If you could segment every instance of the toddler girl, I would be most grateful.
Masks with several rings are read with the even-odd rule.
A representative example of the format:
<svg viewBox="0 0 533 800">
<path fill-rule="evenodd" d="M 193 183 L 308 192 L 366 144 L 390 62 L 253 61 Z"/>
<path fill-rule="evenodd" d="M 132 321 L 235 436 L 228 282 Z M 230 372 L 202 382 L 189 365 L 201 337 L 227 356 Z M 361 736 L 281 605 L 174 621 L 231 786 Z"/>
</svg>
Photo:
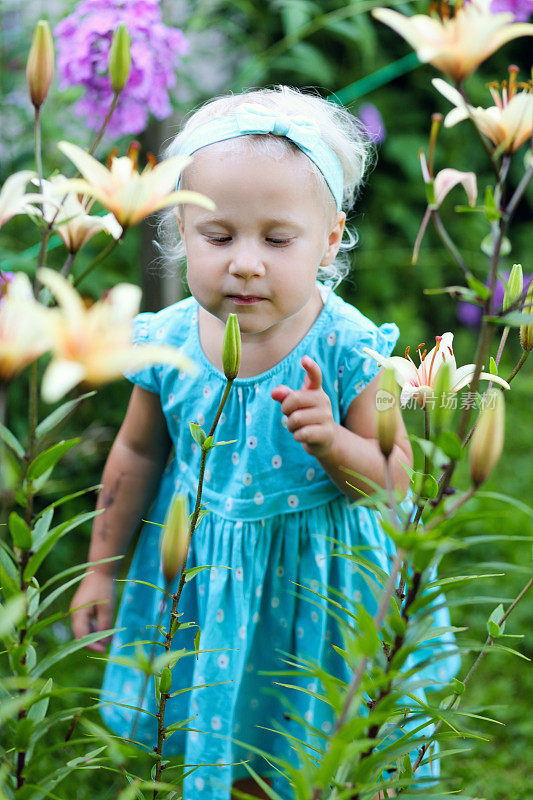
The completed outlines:
<svg viewBox="0 0 533 800">
<path fill-rule="evenodd" d="M 167 705 L 165 723 L 192 718 L 187 732 L 178 731 L 165 743 L 165 756 L 183 753 L 185 766 L 201 765 L 184 780 L 184 800 L 229 800 L 232 782 L 253 792 L 243 760 L 272 781 L 273 788 L 285 799 L 294 797 L 287 781 L 249 748 L 233 742 L 230 737 L 286 758 L 290 747 L 280 728 L 300 738 L 311 735 L 292 716 L 300 716 L 326 736 L 335 724 L 329 706 L 310 694 L 273 685 L 276 678 L 260 672 L 287 669 L 286 654 L 316 662 L 343 681 L 352 679 L 345 663 L 331 645 L 343 642 L 327 602 L 297 585 L 337 599 L 328 586 L 375 612 L 375 600 L 360 570 L 348 558 L 332 557 L 334 538 L 342 549 L 366 546 L 365 556 L 388 571 L 393 550 L 374 511 L 350 502 L 361 497 L 357 489 L 373 492 L 363 479 L 347 478 L 344 466 L 384 486 L 384 461 L 374 435 L 375 395 L 380 381 L 376 361 L 362 353 L 365 345 L 389 357 L 400 332 L 392 322 L 378 327 L 330 288 L 344 273 L 335 260 L 342 242 L 346 217 L 365 167 L 366 143 L 356 120 L 346 111 L 316 96 L 282 86 L 216 98 L 193 113 L 166 153 L 193 156 L 182 174 L 180 188 L 201 192 L 215 201 L 215 212 L 190 204 L 179 207 L 176 214 L 191 296 L 159 312 L 139 314 L 135 322 L 136 342 L 164 342 L 180 348 L 198 364 L 196 377 L 168 367 L 150 367 L 129 376 L 135 385 L 126 416 L 105 466 L 99 506 L 107 510 L 96 518 L 89 556 L 91 561 L 121 553 L 142 517 L 162 524 L 174 492 L 185 493 L 194 507 L 201 452 L 189 433 L 189 421 L 210 427 L 226 383 L 222 370 L 221 347 L 227 315 L 237 313 L 242 337 L 242 362 L 214 438 L 237 442 L 213 449 L 208 456 L 202 500 L 210 511 L 192 538 L 186 566 L 213 565 L 185 584 L 178 611 L 201 627 L 200 655 L 182 657 L 173 673 L 172 691 L 196 687 L 175 696 Z M 139 671 L 108 662 L 103 687 L 104 697 L 123 704 L 103 707 L 104 721 L 121 736 L 129 736 L 137 715 L 135 738 L 150 747 L 155 743 L 155 718 L 126 707 L 138 705 L 144 679 Z M 110 652 L 111 658 L 132 653 L 124 644 L 154 638 L 163 595 L 148 586 L 126 582 Z M 94 617 L 99 631 L 111 627 L 114 600 L 112 569 L 102 565 L 85 577 L 72 606 L 89 605 L 72 615 L 75 635 L 88 633 Z M 145 524 L 129 571 L 129 578 L 164 585 L 158 554 L 160 527 Z M 405 494 L 412 457 L 402 420 L 391 458 L 394 482 Z M 319 694 L 319 682 L 303 673 L 279 680 Z M 178 632 L 173 646 L 194 650 L 195 626 Z M 455 664 L 449 659 L 432 678 L 447 681 Z M 155 713 L 154 697 L 148 696 L 144 707 Z M 447 612 L 440 610 L 438 624 L 446 624 Z M 325 736 L 313 740 L 323 748 Z"/>
</svg>

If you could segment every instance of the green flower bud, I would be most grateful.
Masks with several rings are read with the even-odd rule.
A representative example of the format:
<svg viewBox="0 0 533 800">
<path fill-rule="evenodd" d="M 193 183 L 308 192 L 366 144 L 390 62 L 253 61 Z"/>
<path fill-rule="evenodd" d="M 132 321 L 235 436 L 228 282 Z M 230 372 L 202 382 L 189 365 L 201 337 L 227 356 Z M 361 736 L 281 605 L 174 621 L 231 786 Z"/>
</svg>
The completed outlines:
<svg viewBox="0 0 533 800">
<path fill-rule="evenodd" d="M 533 281 L 531 281 L 524 303 L 522 310 L 522 314 L 531 314 L 531 324 L 525 324 L 520 327 L 520 340 L 523 351 L 529 351 L 533 349 Z"/>
<path fill-rule="evenodd" d="M 501 454 L 504 442 L 505 420 L 505 406 L 502 390 L 492 388 L 486 392 L 484 406 L 481 411 L 472 437 L 469 451 L 470 473 L 475 487 L 480 486 L 489 476 Z"/>
<path fill-rule="evenodd" d="M 234 380 L 237 376 L 239 370 L 241 358 L 241 339 L 239 325 L 237 315 L 233 313 L 228 316 L 223 340 L 222 351 L 222 359 L 224 374 L 228 380 Z"/>
<path fill-rule="evenodd" d="M 450 366 L 448 362 L 443 361 L 440 366 L 433 386 L 434 402 L 433 408 L 430 408 L 430 413 L 433 424 L 436 430 L 441 430 L 448 420 L 453 410 L 448 405 L 448 398 L 451 390 L 450 371 Z"/>
<path fill-rule="evenodd" d="M 504 295 L 502 310 L 505 312 L 516 301 L 523 291 L 523 281 L 522 266 L 519 264 L 514 264 L 512 268 Z"/>
<path fill-rule="evenodd" d="M 171 583 L 181 569 L 183 561 L 186 556 L 189 524 L 188 523 L 188 505 L 186 495 L 175 494 L 169 508 L 162 533 L 161 554 L 163 574 L 167 583 Z"/>
<path fill-rule="evenodd" d="M 37 109 L 42 105 L 47 96 L 54 72 L 54 51 L 52 34 L 48 22 L 40 19 L 35 28 L 26 66 L 26 76 L 32 103 Z"/>
<path fill-rule="evenodd" d="M 112 88 L 115 93 L 120 93 L 124 87 L 128 79 L 131 63 L 131 55 L 130 50 L 131 40 L 127 29 L 124 23 L 120 23 L 115 31 L 112 42 L 109 55 L 109 72 Z"/>
<path fill-rule="evenodd" d="M 165 666 L 161 673 L 160 684 L 159 688 L 161 694 L 166 694 L 170 691 L 171 687 L 172 677 L 171 671 L 168 666 Z"/>
<path fill-rule="evenodd" d="M 376 407 L 377 411 L 376 424 L 376 431 L 380 448 L 385 458 L 389 458 L 395 442 L 398 426 L 399 410 L 398 412 L 399 400 L 398 384 L 396 380 L 394 370 L 390 368 L 386 368 L 383 373 L 380 388 L 376 394 Z"/>
</svg>

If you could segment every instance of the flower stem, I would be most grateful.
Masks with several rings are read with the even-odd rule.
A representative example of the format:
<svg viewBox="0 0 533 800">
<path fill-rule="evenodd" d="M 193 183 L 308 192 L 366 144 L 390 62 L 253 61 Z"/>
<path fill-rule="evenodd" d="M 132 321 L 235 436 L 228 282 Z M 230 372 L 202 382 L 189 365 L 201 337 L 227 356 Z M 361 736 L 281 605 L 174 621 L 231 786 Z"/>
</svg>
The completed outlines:
<svg viewBox="0 0 533 800">
<path fill-rule="evenodd" d="M 99 253 L 91 263 L 74 281 L 73 285 L 76 287 L 89 275 L 91 271 L 103 261 L 115 248 L 123 238 L 125 231 L 123 233 L 118 239 L 114 239 L 108 243 L 108 245 Z"/>
<path fill-rule="evenodd" d="M 119 98 L 120 93 L 115 93 L 112 103 L 104 120 L 93 142 L 89 151 L 88 151 L 91 156 L 94 152 L 102 137 L 104 132 L 115 109 Z"/>
<path fill-rule="evenodd" d="M 529 351 L 523 351 L 522 355 L 519 361 L 514 368 L 510 375 L 507 379 L 507 382 L 510 383 L 521 368 L 525 362 L 529 354 Z"/>
<path fill-rule="evenodd" d="M 42 192 L 42 180 L 43 176 L 42 159 L 41 125 L 40 107 L 35 107 L 34 124 L 34 144 L 36 168 L 39 179 L 41 194 Z"/>
<path fill-rule="evenodd" d="M 471 272 L 455 244 L 447 232 L 443 224 L 438 211 L 432 210 L 431 215 L 435 227 L 442 241 L 454 259 L 466 278 L 471 277 Z"/>
</svg>

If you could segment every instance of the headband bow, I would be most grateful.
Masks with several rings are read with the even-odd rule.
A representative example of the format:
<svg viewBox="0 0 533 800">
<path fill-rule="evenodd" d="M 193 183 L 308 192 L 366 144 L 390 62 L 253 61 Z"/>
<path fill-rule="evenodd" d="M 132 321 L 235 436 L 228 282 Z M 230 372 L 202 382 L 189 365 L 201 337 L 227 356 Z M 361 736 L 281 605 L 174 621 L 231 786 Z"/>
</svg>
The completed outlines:
<svg viewBox="0 0 533 800">
<path fill-rule="evenodd" d="M 291 118 L 278 112 L 271 112 L 263 106 L 251 103 L 243 103 L 235 111 L 235 115 L 239 129 L 244 133 L 270 133 L 289 138 L 301 148 L 312 150 L 320 138 L 320 129 L 316 123 L 304 116 L 299 115 Z"/>
<path fill-rule="evenodd" d="M 181 141 L 177 155 L 190 156 L 198 150 L 214 143 L 249 134 L 272 134 L 285 137 L 294 142 L 310 160 L 314 162 L 324 177 L 336 202 L 337 210 L 341 210 L 343 195 L 343 170 L 341 162 L 335 152 L 321 137 L 320 128 L 313 120 L 301 115 L 292 117 L 258 104 L 245 102 L 235 108 L 234 113 L 218 118 L 213 118 L 191 131 L 190 135 Z"/>
</svg>

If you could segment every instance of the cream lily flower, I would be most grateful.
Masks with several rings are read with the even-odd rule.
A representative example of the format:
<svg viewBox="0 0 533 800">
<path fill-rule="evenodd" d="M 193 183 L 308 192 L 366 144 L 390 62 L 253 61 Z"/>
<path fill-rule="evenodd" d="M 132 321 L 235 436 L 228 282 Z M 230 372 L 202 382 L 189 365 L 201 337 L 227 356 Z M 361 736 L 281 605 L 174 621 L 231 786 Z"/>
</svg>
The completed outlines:
<svg viewBox="0 0 533 800">
<path fill-rule="evenodd" d="M 402 388 L 400 399 L 401 406 L 405 405 L 413 396 L 420 406 L 424 407 L 426 394 L 432 394 L 440 367 L 445 362 L 449 365 L 450 392 L 456 392 L 471 382 L 475 369 L 475 364 L 470 364 L 457 368 L 452 346 L 453 338 L 453 333 L 447 332 L 440 336 L 436 336 L 436 345 L 428 354 L 427 351 L 420 352 L 423 345 L 418 346 L 421 365 L 417 367 L 409 355 L 409 346 L 406 350 L 406 358 L 394 356 L 386 358 L 373 349 L 365 347 L 363 351 L 377 361 L 381 366 L 393 368 L 397 382 Z M 500 377 L 481 371 L 480 379 L 487 380 L 497 383 L 505 388 L 510 390 L 510 385 Z"/>
<path fill-rule="evenodd" d="M 529 88 L 517 93 L 513 82 L 499 94 L 495 86 L 489 87 L 496 104 L 488 108 L 474 107 L 466 103 L 463 97 L 457 90 L 441 79 L 434 79 L 432 83 L 438 91 L 456 107 L 450 111 L 444 119 L 445 127 L 451 127 L 460 122 L 471 117 L 479 130 L 485 136 L 498 148 L 507 153 L 515 152 L 521 145 L 531 137 L 533 130 L 533 94 Z"/>
<path fill-rule="evenodd" d="M 31 197 L 41 203 L 27 212 L 42 218 L 48 224 L 53 223 L 54 229 L 64 242 L 65 246 L 70 253 L 77 253 L 88 240 L 101 231 L 105 231 L 115 239 L 119 239 L 122 235 L 122 228 L 117 221 L 114 215 L 110 213 L 103 216 L 89 215 L 88 210 L 92 204 L 80 202 L 75 194 L 68 192 L 65 185 L 69 181 L 62 175 L 53 176 L 50 181 L 45 180 L 41 181 L 42 193 Z M 65 193 L 63 199 L 57 200 L 58 190 Z"/>
<path fill-rule="evenodd" d="M 19 271 L 7 284 L 0 306 L 0 380 L 9 381 L 33 361 L 49 349 L 51 345 L 48 310 L 35 300 L 28 275 Z"/>
<path fill-rule="evenodd" d="M 490 12 L 491 0 L 473 0 L 460 6 L 453 17 L 449 17 L 449 5 L 443 6 L 447 11 L 441 19 L 426 15 L 417 14 L 407 17 L 393 10 L 385 8 L 375 8 L 371 14 L 377 19 L 392 28 L 414 48 L 420 61 L 428 62 L 455 81 L 461 81 L 468 77 L 477 67 L 504 44 L 516 38 L 533 34 L 533 25 L 528 23 L 513 23 L 514 16 L 511 12 L 495 13 Z"/>
<path fill-rule="evenodd" d="M 29 204 L 31 196 L 25 195 L 25 188 L 29 181 L 36 176 L 35 172 L 28 170 L 23 170 L 8 177 L 4 183 L 0 192 L 0 227 L 11 218 L 16 215 L 26 213 L 31 208 Z"/>
<path fill-rule="evenodd" d="M 127 156 L 111 158 L 111 166 L 109 170 L 81 148 L 71 143 L 62 141 L 58 145 L 59 149 L 74 163 L 85 179 L 74 179 L 66 181 L 64 185 L 65 189 L 87 195 L 97 200 L 113 214 L 124 229 L 138 223 L 151 214 L 168 206 L 184 203 L 192 203 L 212 211 L 216 207 L 210 199 L 199 193 L 187 191 L 172 191 L 176 187 L 179 174 L 192 159 L 186 157 L 174 156 L 154 166 L 150 164 L 139 174 L 137 170 L 137 150 L 131 147 Z"/>
<path fill-rule="evenodd" d="M 52 343 L 53 358 L 44 374 L 42 384 L 42 397 L 48 402 L 55 402 L 82 380 L 90 384 L 102 384 L 122 377 L 123 372 L 136 370 L 151 364 L 168 364 L 185 371 L 195 373 L 197 368 L 194 363 L 176 348 L 163 345 L 134 345 L 131 340 L 131 319 L 138 311 L 141 298 L 141 289 L 131 284 L 117 284 L 106 296 L 86 310 L 82 300 L 69 281 L 53 270 L 42 268 L 37 273 L 38 280 L 52 292 L 60 307 L 49 311 L 53 314 Z"/>
</svg>

